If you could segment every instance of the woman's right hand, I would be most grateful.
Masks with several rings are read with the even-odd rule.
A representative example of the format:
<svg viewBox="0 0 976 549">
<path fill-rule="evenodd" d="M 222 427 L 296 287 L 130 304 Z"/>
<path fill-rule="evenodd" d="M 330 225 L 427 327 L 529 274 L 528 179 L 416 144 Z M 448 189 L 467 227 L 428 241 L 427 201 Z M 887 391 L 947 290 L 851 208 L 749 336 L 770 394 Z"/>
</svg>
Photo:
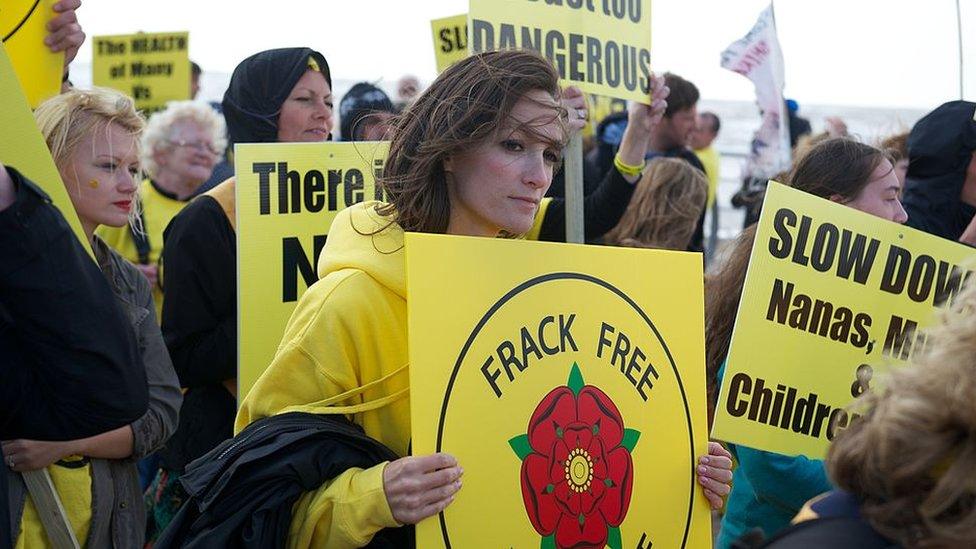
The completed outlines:
<svg viewBox="0 0 976 549">
<path fill-rule="evenodd" d="M 453 456 L 445 453 L 437 453 L 432 455 L 401 458 L 387 464 L 383 474 L 384 490 L 394 519 L 403 524 L 413 524 L 443 511 L 454 499 L 462 484 L 460 478 L 463 471 Z"/>
</svg>

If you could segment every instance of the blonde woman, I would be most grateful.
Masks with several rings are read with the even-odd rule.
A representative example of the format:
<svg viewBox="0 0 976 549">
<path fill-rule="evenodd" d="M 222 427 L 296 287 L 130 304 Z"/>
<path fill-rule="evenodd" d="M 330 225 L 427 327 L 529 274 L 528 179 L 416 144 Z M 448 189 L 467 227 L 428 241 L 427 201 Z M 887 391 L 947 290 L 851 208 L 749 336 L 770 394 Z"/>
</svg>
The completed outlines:
<svg viewBox="0 0 976 549">
<path fill-rule="evenodd" d="M 152 286 L 157 318 L 161 316 L 162 298 L 162 286 L 158 277 L 158 263 L 163 249 L 163 232 L 172 219 L 210 176 L 217 161 L 222 157 L 226 144 L 224 119 L 207 104 L 193 101 L 170 102 L 166 109 L 152 116 L 149 120 L 141 140 L 141 162 L 147 176 L 140 184 L 137 195 L 141 208 L 140 223 L 120 227 L 102 226 L 96 232 L 107 244 L 132 263 L 146 276 Z"/>
<path fill-rule="evenodd" d="M 705 175 L 683 160 L 668 158 L 659 158 L 650 162 L 638 184 L 626 211 L 617 226 L 604 236 L 604 242 L 609 245 L 680 250 L 687 250 L 699 219 L 705 207 L 707 197 L 708 185 Z"/>
<path fill-rule="evenodd" d="M 13 537 L 17 547 L 45 547 L 48 542 L 34 505 L 26 498 L 24 484 L 18 473 L 48 468 L 78 541 L 88 548 L 141 546 L 144 538 L 145 514 L 135 461 L 161 447 L 175 428 L 182 395 L 156 321 L 151 292 L 145 277 L 94 234 L 98 225 L 125 226 L 131 218 L 139 173 L 139 138 L 145 124 L 129 97 L 104 88 L 86 91 L 71 91 L 46 101 L 35 112 L 36 120 L 46 140 L 85 234 L 119 305 L 129 319 L 139 350 L 139 361 L 129 367 L 144 369 L 149 391 L 149 410 L 134 423 L 87 438 L 56 442 L 20 439 L 3 442 L 3 454 L 7 458 Z"/>
</svg>

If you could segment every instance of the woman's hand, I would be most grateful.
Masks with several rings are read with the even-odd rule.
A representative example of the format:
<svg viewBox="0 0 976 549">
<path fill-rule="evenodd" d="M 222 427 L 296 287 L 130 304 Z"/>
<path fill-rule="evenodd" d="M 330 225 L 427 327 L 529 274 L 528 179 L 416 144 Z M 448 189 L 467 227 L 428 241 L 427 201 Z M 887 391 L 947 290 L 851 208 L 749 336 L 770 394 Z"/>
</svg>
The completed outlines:
<svg viewBox="0 0 976 549">
<path fill-rule="evenodd" d="M 39 470 L 75 453 L 71 442 L 57 442 L 20 439 L 1 442 L 5 464 L 16 472 L 23 472 Z"/>
<path fill-rule="evenodd" d="M 732 476 L 732 463 L 731 454 L 720 444 L 716 442 L 708 442 L 709 454 L 701 457 L 697 468 L 698 480 L 703 489 L 705 495 L 713 509 L 720 509 L 724 504 L 723 497 L 730 493 Z"/>
<path fill-rule="evenodd" d="M 389 463 L 383 473 L 384 489 L 394 519 L 403 524 L 413 524 L 442 511 L 454 500 L 456 494 L 461 487 L 461 476 L 463 471 L 453 456 L 443 453 L 432 454 L 432 455 L 402 458 Z"/>
<path fill-rule="evenodd" d="M 45 45 L 53 52 L 65 51 L 64 69 L 66 70 L 77 54 L 86 37 L 77 19 L 76 11 L 81 5 L 81 0 L 61 0 L 52 7 L 58 14 L 47 23 L 48 36 L 44 40 Z"/>
<path fill-rule="evenodd" d="M 569 86 L 562 91 L 561 101 L 561 105 L 567 112 L 567 124 L 569 128 L 569 137 L 573 137 L 581 130 L 585 127 L 588 117 L 588 108 L 585 96 L 581 90 L 575 86 Z"/>
<path fill-rule="evenodd" d="M 653 130 L 661 120 L 667 107 L 666 99 L 670 92 L 662 76 L 652 76 L 651 89 L 652 104 L 648 105 L 631 101 L 628 106 L 628 124 L 621 141 L 618 153 L 622 162 L 627 165 L 638 166 L 643 164 Z"/>
<path fill-rule="evenodd" d="M 156 288 L 158 280 L 158 266 L 155 264 L 149 264 L 145 265 L 141 264 L 134 264 L 137 269 L 147 278 L 151 288 Z"/>
</svg>

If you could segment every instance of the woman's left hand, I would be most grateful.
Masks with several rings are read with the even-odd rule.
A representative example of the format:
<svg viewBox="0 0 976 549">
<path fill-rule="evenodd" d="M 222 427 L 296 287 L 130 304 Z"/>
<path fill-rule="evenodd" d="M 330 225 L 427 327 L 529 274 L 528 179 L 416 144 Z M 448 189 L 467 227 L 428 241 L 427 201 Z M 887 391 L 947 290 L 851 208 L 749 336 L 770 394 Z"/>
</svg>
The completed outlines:
<svg viewBox="0 0 976 549">
<path fill-rule="evenodd" d="M 47 25 L 48 34 L 44 42 L 52 52 L 65 51 L 64 67 L 65 71 L 77 54 L 86 37 L 77 19 L 76 11 L 81 5 L 81 0 L 61 0 L 52 7 L 57 15 L 50 20 Z"/>
<path fill-rule="evenodd" d="M 567 121 L 569 128 L 569 135 L 571 137 L 584 128 L 587 122 L 588 116 L 588 108 L 585 95 L 577 86 L 570 86 L 562 90 L 561 105 L 567 112 Z"/>
<path fill-rule="evenodd" d="M 6 441 L 1 442 L 4 459 L 4 465 L 17 472 L 33 471 L 42 469 L 73 453 L 70 446 L 70 442 L 59 442 L 20 439 L 16 440 Z"/>
<path fill-rule="evenodd" d="M 731 454 L 720 444 L 716 442 L 708 442 L 709 453 L 699 459 L 699 464 L 696 471 L 699 483 L 702 487 L 705 495 L 713 509 L 720 509 L 724 504 L 723 497 L 730 493 L 732 476 L 732 463 Z"/>
</svg>

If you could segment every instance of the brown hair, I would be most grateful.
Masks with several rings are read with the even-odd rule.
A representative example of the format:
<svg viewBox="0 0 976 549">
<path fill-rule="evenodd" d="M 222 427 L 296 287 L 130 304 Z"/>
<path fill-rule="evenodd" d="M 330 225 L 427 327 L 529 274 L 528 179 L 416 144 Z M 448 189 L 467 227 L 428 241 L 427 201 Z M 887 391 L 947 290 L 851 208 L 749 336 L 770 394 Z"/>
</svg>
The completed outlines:
<svg viewBox="0 0 976 549">
<path fill-rule="evenodd" d="M 667 72 L 664 76 L 666 84 L 670 90 L 667 100 L 667 106 L 663 117 L 669 118 L 674 114 L 692 107 L 698 102 L 700 95 L 698 88 L 691 82 L 673 73 Z"/>
<path fill-rule="evenodd" d="M 753 224 L 743 230 L 731 244 L 724 260 L 714 272 L 706 276 L 704 286 L 705 310 L 706 362 L 706 380 L 709 427 L 714 416 L 714 410 L 718 396 L 717 373 L 728 354 L 736 315 L 755 238 L 757 225 Z"/>
<path fill-rule="evenodd" d="M 541 89 L 557 100 L 560 96 L 559 78 L 551 62 L 533 51 L 500 51 L 473 55 L 453 65 L 438 77 L 424 93 L 399 117 L 394 130 L 388 158 L 380 181 L 390 202 L 378 207 L 377 212 L 385 216 L 391 215 L 405 231 L 445 233 L 451 216 L 444 162 L 452 153 L 477 146 L 493 136 L 509 119 L 513 106 L 529 92 Z M 553 116 L 565 121 L 566 113 L 562 108 L 553 108 Z M 520 130 L 535 133 L 533 124 L 520 126 Z"/>
<path fill-rule="evenodd" d="M 707 181 L 703 174 L 683 160 L 668 158 L 660 158 L 651 162 L 639 182 L 626 211 L 617 225 L 604 238 L 605 242 L 612 245 L 680 250 L 686 250 L 705 205 L 707 193 Z"/>
<path fill-rule="evenodd" d="M 826 465 L 831 478 L 838 487 L 854 494 L 861 502 L 861 513 L 877 531 L 907 547 L 976 547 L 976 441 L 976 286 L 971 284 L 956 298 L 953 308 L 943 312 L 941 323 L 928 331 L 926 351 L 910 365 L 893 370 L 881 389 L 867 392 L 853 405 L 863 416 L 840 433 L 829 448 Z"/>
<path fill-rule="evenodd" d="M 790 174 L 788 183 L 795 188 L 823 198 L 839 195 L 846 201 L 855 199 L 869 182 L 873 180 L 873 172 L 883 161 L 891 159 L 882 151 L 869 145 L 844 137 L 826 139 L 812 146 L 799 157 Z"/>
<path fill-rule="evenodd" d="M 880 142 L 880 148 L 889 155 L 893 163 L 901 160 L 905 160 L 909 159 L 908 146 L 907 144 L 909 133 L 906 131 L 901 133 L 889 136 Z"/>
</svg>

